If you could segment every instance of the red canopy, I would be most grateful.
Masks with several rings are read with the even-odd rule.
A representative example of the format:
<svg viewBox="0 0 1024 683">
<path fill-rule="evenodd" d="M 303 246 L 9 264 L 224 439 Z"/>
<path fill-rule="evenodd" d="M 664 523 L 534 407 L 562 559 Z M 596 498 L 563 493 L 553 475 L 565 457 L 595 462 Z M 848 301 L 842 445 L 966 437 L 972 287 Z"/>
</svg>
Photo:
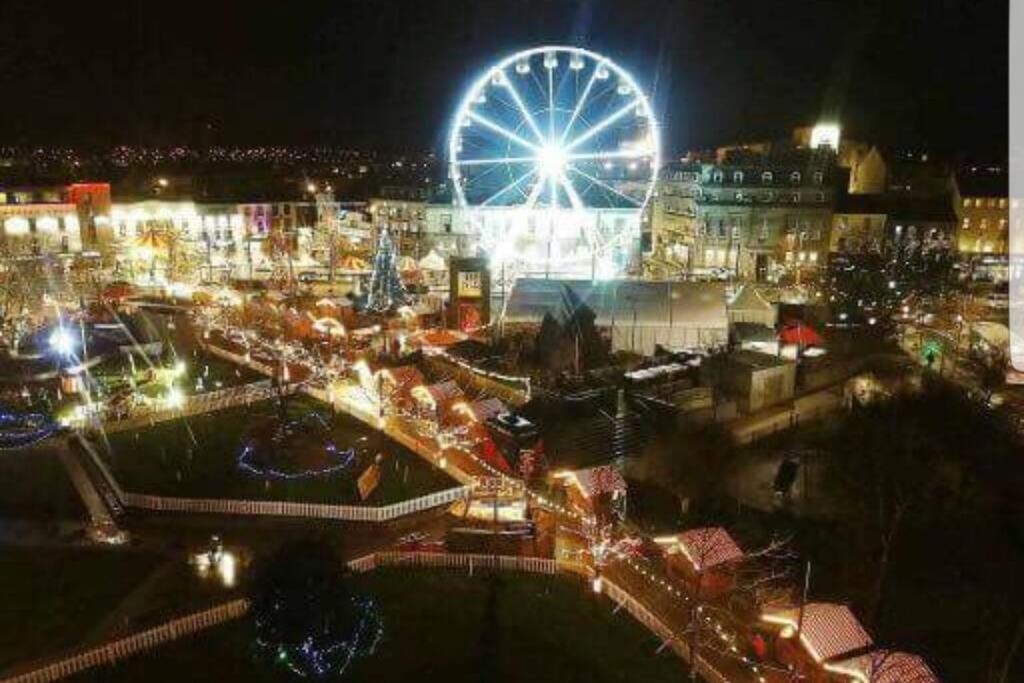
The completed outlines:
<svg viewBox="0 0 1024 683">
<path fill-rule="evenodd" d="M 799 323 L 793 323 L 786 326 L 780 333 L 780 340 L 785 344 L 790 344 L 804 346 L 815 346 L 820 347 L 824 346 L 824 339 L 811 327 L 805 324 Z"/>
</svg>

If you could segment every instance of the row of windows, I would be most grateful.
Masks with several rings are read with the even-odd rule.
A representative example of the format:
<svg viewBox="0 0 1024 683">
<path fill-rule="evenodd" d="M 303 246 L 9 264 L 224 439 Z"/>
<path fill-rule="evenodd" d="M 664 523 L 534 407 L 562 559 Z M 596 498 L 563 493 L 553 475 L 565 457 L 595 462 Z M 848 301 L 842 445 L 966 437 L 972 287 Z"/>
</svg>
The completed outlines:
<svg viewBox="0 0 1024 683">
<path fill-rule="evenodd" d="M 983 208 L 987 206 L 989 208 L 1007 208 L 1008 204 L 1008 200 L 1005 198 L 989 198 L 985 199 L 979 198 L 965 198 L 963 201 L 964 208 L 971 208 L 972 206 L 978 208 Z"/>
<path fill-rule="evenodd" d="M 762 184 L 772 184 L 775 180 L 775 173 L 771 171 L 763 171 L 760 176 Z M 742 171 L 733 171 L 731 176 L 733 184 L 743 184 L 746 174 Z M 789 175 L 789 181 L 793 184 L 800 184 L 804 178 L 800 171 L 792 171 Z M 725 178 L 725 172 L 718 170 L 712 174 L 713 182 L 720 184 L 724 182 Z M 814 184 L 821 185 L 824 180 L 824 173 L 820 171 L 815 171 L 812 176 Z"/>
<path fill-rule="evenodd" d="M 736 225 L 730 227 L 720 222 L 716 227 L 703 223 L 698 226 L 697 233 L 698 237 L 707 237 L 724 239 L 728 236 L 738 241 L 741 237 L 741 228 Z M 802 243 L 808 241 L 821 241 L 824 232 L 820 229 L 796 231 L 790 227 L 786 232 L 786 237 L 792 240 L 798 239 Z M 759 235 L 759 240 L 767 240 L 771 229 L 766 225 L 761 225 Z"/>
<path fill-rule="evenodd" d="M 759 198 L 763 202 L 771 202 L 776 201 L 776 196 L 774 192 L 770 191 L 759 193 L 748 193 L 741 191 L 736 191 L 732 197 L 735 202 L 752 202 Z M 802 200 L 802 193 L 797 192 L 786 194 L 782 194 L 778 195 L 778 201 L 788 201 L 794 203 L 800 203 Z M 818 203 L 823 203 L 827 200 L 824 192 L 817 192 L 814 197 L 814 201 Z M 709 201 L 717 201 L 720 196 L 716 193 L 704 193 L 704 198 Z"/>
<path fill-rule="evenodd" d="M 990 226 L 989 220 L 986 218 L 982 218 L 978 224 L 978 228 L 982 231 L 988 230 Z M 962 230 L 971 230 L 972 224 L 971 218 L 965 217 L 962 222 Z M 998 229 L 1001 231 L 1006 230 L 1008 223 L 1006 219 L 999 219 L 998 224 Z"/>
</svg>

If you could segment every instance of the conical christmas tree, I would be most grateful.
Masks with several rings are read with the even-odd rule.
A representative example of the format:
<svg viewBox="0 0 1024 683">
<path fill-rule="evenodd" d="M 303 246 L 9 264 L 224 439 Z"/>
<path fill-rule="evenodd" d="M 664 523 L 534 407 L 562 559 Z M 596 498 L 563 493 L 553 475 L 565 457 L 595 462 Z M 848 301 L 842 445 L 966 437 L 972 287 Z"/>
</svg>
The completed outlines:
<svg viewBox="0 0 1024 683">
<path fill-rule="evenodd" d="M 406 294 L 400 278 L 398 264 L 398 255 L 395 249 L 387 228 L 383 228 L 380 233 L 371 277 L 366 307 L 370 311 L 382 312 L 390 310 L 406 303 Z"/>
</svg>

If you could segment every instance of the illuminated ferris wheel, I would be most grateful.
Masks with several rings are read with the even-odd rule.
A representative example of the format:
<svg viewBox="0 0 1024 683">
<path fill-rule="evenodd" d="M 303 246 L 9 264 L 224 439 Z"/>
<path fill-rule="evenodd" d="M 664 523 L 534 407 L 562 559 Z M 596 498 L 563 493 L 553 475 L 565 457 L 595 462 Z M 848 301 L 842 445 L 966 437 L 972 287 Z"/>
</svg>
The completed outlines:
<svg viewBox="0 0 1024 683">
<path fill-rule="evenodd" d="M 649 101 L 629 73 L 604 56 L 581 48 L 550 46 L 526 50 L 509 56 L 489 69 L 469 88 L 456 113 L 449 140 L 450 175 L 458 204 L 471 208 L 508 208 L 574 210 L 616 208 L 640 210 L 651 195 L 659 162 L 657 127 Z"/>
<path fill-rule="evenodd" d="M 492 256 L 492 267 L 514 264 L 512 277 L 522 273 L 609 276 L 623 270 L 631 244 L 639 243 L 639 215 L 652 193 L 659 163 L 658 129 L 650 103 L 631 75 L 605 56 L 578 47 L 545 46 L 518 52 L 487 69 L 465 94 L 454 117 L 449 138 L 449 173 L 456 203 L 468 212 L 471 224 L 479 232 L 483 249 Z"/>
</svg>

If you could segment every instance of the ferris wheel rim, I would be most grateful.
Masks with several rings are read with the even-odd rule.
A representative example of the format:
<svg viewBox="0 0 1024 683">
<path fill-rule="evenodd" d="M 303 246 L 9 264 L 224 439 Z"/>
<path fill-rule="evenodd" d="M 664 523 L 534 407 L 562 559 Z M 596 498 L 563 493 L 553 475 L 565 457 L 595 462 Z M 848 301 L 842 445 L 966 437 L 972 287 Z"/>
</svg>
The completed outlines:
<svg viewBox="0 0 1024 683">
<path fill-rule="evenodd" d="M 482 70 L 463 94 L 450 125 L 448 140 L 448 176 L 452 183 L 454 203 L 461 208 L 472 211 L 490 208 L 485 203 L 473 203 L 468 200 L 460 183 L 460 166 L 465 164 L 465 160 L 460 160 L 458 146 L 462 123 L 471 113 L 472 106 L 494 76 L 499 73 L 506 77 L 505 70 L 521 61 L 549 53 L 559 53 L 583 57 L 593 61 L 595 70 L 604 65 L 627 84 L 635 96 L 634 100 L 623 109 L 640 106 L 649 125 L 650 152 L 633 158 L 650 158 L 650 175 L 644 182 L 646 186 L 641 201 L 626 197 L 636 204 L 635 210 L 640 213 L 647 208 L 654 193 L 661 161 L 660 144 L 660 128 L 649 97 L 630 72 L 609 57 L 589 49 L 575 46 L 549 44 L 520 50 L 509 54 Z M 539 146 L 521 138 L 517 143 L 536 153 L 540 152 Z M 561 133 L 566 134 L 576 120 L 579 112 L 575 112 Z M 514 160 L 523 163 L 537 161 L 537 155 Z M 515 181 L 516 186 L 526 177 L 539 171 L 533 169 Z M 483 161 L 497 163 L 504 160 L 492 159 Z M 567 169 L 580 173 L 578 169 L 571 166 Z M 554 210 L 564 210 L 561 206 Z"/>
</svg>

